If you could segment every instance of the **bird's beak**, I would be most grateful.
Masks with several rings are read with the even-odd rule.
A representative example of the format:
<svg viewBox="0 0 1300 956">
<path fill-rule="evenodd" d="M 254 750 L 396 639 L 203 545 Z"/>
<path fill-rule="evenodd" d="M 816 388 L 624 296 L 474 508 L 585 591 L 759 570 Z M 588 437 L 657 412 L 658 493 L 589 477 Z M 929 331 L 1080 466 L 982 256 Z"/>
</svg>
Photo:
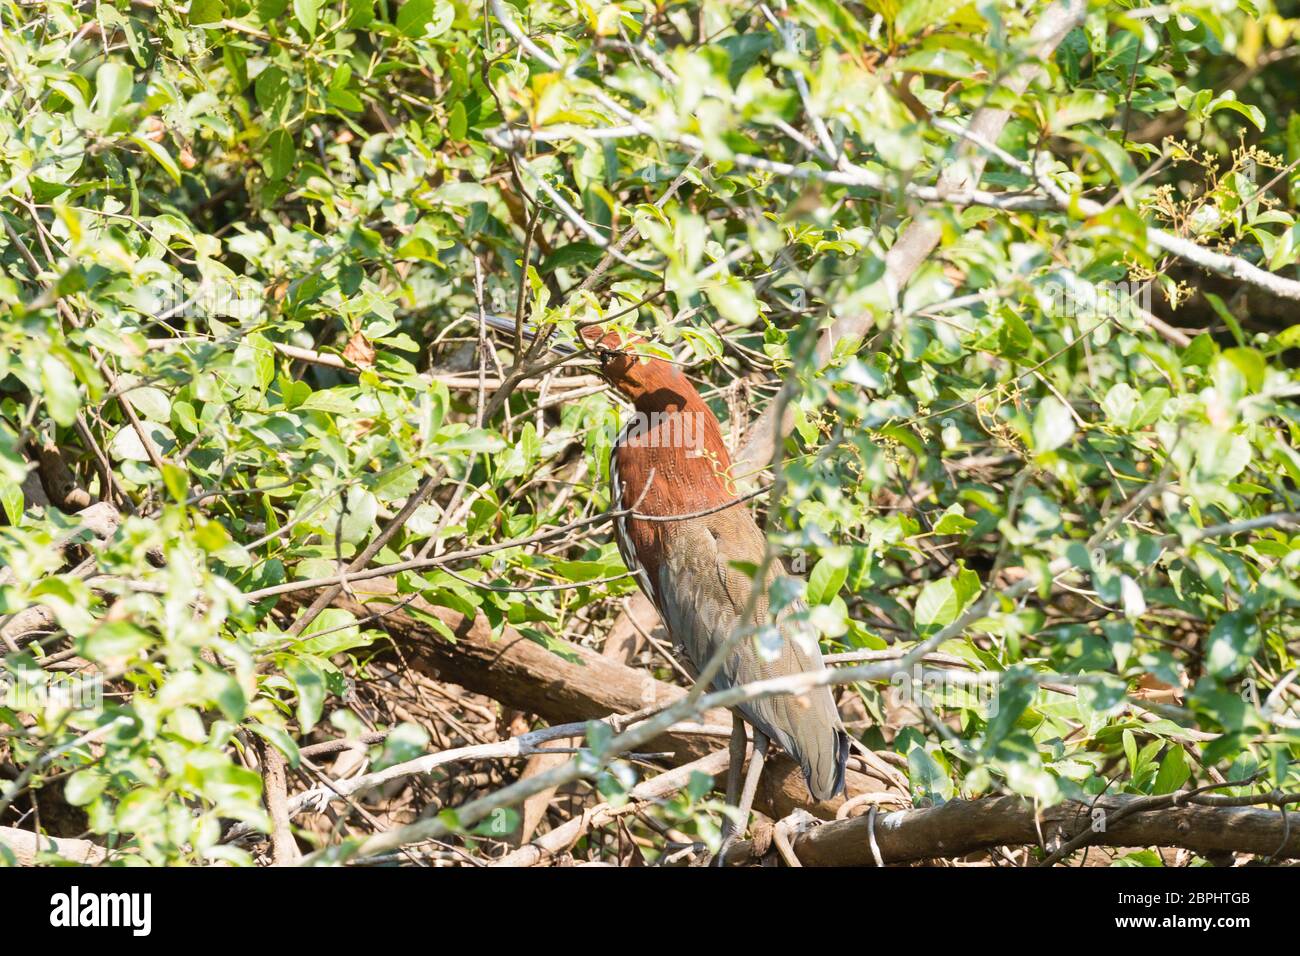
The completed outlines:
<svg viewBox="0 0 1300 956">
<path fill-rule="evenodd" d="M 488 327 L 507 333 L 513 336 L 516 330 L 516 323 L 514 317 L 492 314 L 485 314 L 484 319 Z M 566 356 L 577 354 L 580 350 L 575 344 L 569 341 L 552 337 L 547 343 L 551 351 L 559 355 Z M 532 340 L 536 338 L 536 330 L 531 326 L 525 324 L 522 329 L 523 339 Z"/>
</svg>

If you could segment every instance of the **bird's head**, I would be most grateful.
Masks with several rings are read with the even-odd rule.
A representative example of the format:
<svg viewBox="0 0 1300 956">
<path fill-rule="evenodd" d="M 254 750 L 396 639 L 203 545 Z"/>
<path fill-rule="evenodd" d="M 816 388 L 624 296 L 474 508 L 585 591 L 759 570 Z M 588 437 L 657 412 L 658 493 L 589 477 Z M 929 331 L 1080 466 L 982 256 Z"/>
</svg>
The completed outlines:
<svg viewBox="0 0 1300 956">
<path fill-rule="evenodd" d="M 581 327 L 580 334 L 585 350 L 572 341 L 555 338 L 549 340 L 548 345 L 551 351 L 564 356 L 576 355 L 584 351 L 595 357 L 599 374 L 615 389 L 640 408 L 647 410 L 665 410 L 701 401 L 694 387 L 675 364 L 637 350 L 645 340 L 634 334 L 626 335 L 605 327 L 592 325 Z M 489 327 L 512 334 L 516 331 L 514 317 L 487 314 L 482 318 Z M 524 339 L 533 339 L 536 333 L 532 327 L 525 325 L 521 332 Z"/>
<path fill-rule="evenodd" d="M 635 404 L 653 396 L 659 405 L 684 404 L 688 394 L 695 391 L 686 378 L 673 364 L 637 351 L 636 346 L 643 340 L 635 336 L 624 338 L 618 331 L 610 331 L 598 326 L 587 326 L 580 332 L 599 364 L 599 374 L 614 388 Z"/>
</svg>

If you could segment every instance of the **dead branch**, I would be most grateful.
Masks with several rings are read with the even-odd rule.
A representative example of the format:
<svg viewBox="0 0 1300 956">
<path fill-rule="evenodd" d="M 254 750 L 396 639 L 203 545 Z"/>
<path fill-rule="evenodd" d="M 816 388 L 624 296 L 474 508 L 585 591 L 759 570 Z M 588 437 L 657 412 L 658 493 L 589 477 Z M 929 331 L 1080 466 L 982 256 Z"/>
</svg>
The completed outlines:
<svg viewBox="0 0 1300 956">
<path fill-rule="evenodd" d="M 607 824 L 622 814 L 640 809 L 644 804 L 662 799 L 687 785 L 693 773 L 703 773 L 714 778 L 728 770 L 730 756 L 728 749 L 724 748 L 716 752 L 645 781 L 632 788 L 628 802 L 618 807 L 603 803 L 582 813 L 533 842 L 494 862 L 493 866 L 527 867 L 536 865 L 566 850 L 591 829 Z"/>
</svg>

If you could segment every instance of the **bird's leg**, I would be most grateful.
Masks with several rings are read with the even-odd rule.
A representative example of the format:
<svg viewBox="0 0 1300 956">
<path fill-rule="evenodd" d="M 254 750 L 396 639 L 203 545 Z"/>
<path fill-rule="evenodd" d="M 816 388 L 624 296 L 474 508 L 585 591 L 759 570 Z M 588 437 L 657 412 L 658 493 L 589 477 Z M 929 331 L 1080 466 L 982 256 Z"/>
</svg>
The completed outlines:
<svg viewBox="0 0 1300 956">
<path fill-rule="evenodd" d="M 739 804 L 740 829 L 742 833 L 748 828 L 750 811 L 756 794 L 757 786 L 764 765 L 769 743 L 768 738 L 758 727 L 753 727 L 753 748 Z"/>
<path fill-rule="evenodd" d="M 748 826 L 749 817 L 768 747 L 768 738 L 758 727 L 753 728 L 753 748 L 738 805 L 733 800 L 734 793 L 732 768 L 739 769 L 743 762 L 744 742 L 743 723 L 738 716 L 734 718 L 732 741 L 732 761 L 728 774 L 728 804 L 738 807 L 739 833 L 743 835 Z M 722 841 L 712 865 L 721 866 L 728 848 L 737 836 L 736 829 L 729 818 L 723 821 Z M 739 735 L 740 759 L 735 757 Z M 741 728 L 739 734 L 734 730 L 737 726 Z"/>
<path fill-rule="evenodd" d="M 729 749 L 729 762 L 728 766 L 725 799 L 728 806 L 734 807 L 738 805 L 746 750 L 748 742 L 745 727 L 745 722 L 738 710 L 732 710 L 733 721 Z M 724 849 L 733 840 L 735 833 L 735 825 L 730 816 L 724 816 L 722 823 L 722 845 Z"/>
<path fill-rule="evenodd" d="M 726 803 L 730 806 L 736 806 L 740 795 L 740 789 L 747 744 L 747 738 L 744 721 L 739 712 L 733 710 L 732 714 L 733 722 L 730 743 L 730 751 L 726 789 Z M 729 826 L 730 822 L 729 817 L 724 823 L 724 835 Z"/>
</svg>

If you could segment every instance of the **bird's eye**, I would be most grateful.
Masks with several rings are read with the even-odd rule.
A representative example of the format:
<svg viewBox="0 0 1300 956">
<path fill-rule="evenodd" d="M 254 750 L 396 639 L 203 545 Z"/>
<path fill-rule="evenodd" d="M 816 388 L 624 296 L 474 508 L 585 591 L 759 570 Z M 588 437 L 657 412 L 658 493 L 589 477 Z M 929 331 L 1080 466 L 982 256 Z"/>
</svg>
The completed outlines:
<svg viewBox="0 0 1300 956">
<path fill-rule="evenodd" d="M 607 348 L 601 348 L 599 352 L 599 359 L 603 367 L 606 365 L 618 354 L 615 351 Z"/>
</svg>

